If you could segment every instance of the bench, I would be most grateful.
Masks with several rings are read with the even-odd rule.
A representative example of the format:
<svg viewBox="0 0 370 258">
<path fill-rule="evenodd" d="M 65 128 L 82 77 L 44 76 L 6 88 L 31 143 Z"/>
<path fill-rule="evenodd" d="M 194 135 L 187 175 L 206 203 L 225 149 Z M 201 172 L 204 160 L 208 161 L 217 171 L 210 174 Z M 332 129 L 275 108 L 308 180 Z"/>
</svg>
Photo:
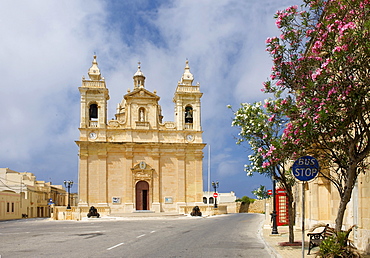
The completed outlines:
<svg viewBox="0 0 370 258">
<path fill-rule="evenodd" d="M 312 248 L 319 246 L 323 240 L 335 234 L 335 230 L 333 228 L 329 227 L 329 224 L 327 224 L 321 232 L 315 232 L 317 233 L 311 232 L 306 235 L 309 237 L 309 244 L 308 255 L 309 255 Z"/>
<path fill-rule="evenodd" d="M 324 228 L 322 232 L 315 233 L 311 232 L 306 235 L 309 236 L 310 240 L 309 241 L 309 245 L 308 256 L 310 253 L 311 249 L 315 247 L 320 245 L 322 241 L 331 236 L 336 235 L 336 230 L 335 232 L 334 228 L 329 227 L 329 224 L 327 224 Z M 342 231 L 346 233 L 342 244 L 344 245 L 342 246 L 349 246 L 355 248 L 351 242 L 348 238 L 350 233 L 353 229 L 356 226 L 354 225 L 346 231 Z"/>
</svg>

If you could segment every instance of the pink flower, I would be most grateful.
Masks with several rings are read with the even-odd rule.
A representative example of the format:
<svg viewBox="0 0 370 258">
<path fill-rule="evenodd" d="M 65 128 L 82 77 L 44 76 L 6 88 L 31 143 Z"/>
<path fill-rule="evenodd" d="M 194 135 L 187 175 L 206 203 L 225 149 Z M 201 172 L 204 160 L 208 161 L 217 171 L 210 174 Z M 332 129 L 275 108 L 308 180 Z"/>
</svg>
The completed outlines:
<svg viewBox="0 0 370 258">
<path fill-rule="evenodd" d="M 323 45 L 323 43 L 321 41 L 317 40 L 314 44 L 313 48 L 312 46 L 312 50 L 314 53 L 318 53 L 320 52 Z"/>
<path fill-rule="evenodd" d="M 265 42 L 266 44 L 267 42 L 267 44 L 272 42 L 276 37 L 271 38 L 269 37 L 268 37 Z"/>
<path fill-rule="evenodd" d="M 332 59 L 327 58 L 329 59 L 324 60 L 326 61 L 321 65 L 321 69 L 322 67 L 323 69 L 327 67 L 327 66 L 331 60 Z"/>
<path fill-rule="evenodd" d="M 278 21 L 277 19 L 275 23 L 278 28 L 282 27 L 281 26 L 281 20 L 279 19 Z"/>
<path fill-rule="evenodd" d="M 337 93 L 337 89 L 333 87 L 333 88 L 329 90 L 328 94 L 328 98 L 329 97 L 333 94 Z"/>
<path fill-rule="evenodd" d="M 276 115 L 274 114 L 270 117 L 269 117 L 268 121 L 271 122 L 273 121 Z"/>
<path fill-rule="evenodd" d="M 311 75 L 312 80 L 315 81 L 316 81 L 318 75 L 314 73 Z"/>
<path fill-rule="evenodd" d="M 262 167 L 265 168 L 269 166 L 270 166 L 270 162 L 263 162 Z"/>
<path fill-rule="evenodd" d="M 316 80 L 319 75 L 321 75 L 322 70 L 323 69 L 320 68 L 316 69 L 316 70 L 311 76 L 314 81 Z"/>
<path fill-rule="evenodd" d="M 342 26 L 337 27 L 339 28 L 339 31 L 340 35 L 343 35 L 344 31 L 346 31 L 348 29 L 352 29 L 356 28 L 356 24 L 354 22 L 350 22 Z"/>
<path fill-rule="evenodd" d="M 342 51 L 342 47 L 341 46 L 337 46 L 333 49 L 332 53 L 333 51 L 333 53 Z"/>
</svg>

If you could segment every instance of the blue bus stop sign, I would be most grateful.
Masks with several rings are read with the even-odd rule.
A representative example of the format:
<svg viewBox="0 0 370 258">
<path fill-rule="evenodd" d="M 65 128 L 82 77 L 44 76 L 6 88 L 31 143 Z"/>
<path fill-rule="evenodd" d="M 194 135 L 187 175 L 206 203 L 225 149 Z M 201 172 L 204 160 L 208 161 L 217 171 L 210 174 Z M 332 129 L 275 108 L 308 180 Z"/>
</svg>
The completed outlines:
<svg viewBox="0 0 370 258">
<path fill-rule="evenodd" d="M 293 174 L 298 180 L 303 181 L 308 181 L 316 177 L 319 172 L 319 164 L 317 160 L 313 157 L 309 156 L 305 156 L 298 158 L 294 163 L 292 168 Z"/>
</svg>

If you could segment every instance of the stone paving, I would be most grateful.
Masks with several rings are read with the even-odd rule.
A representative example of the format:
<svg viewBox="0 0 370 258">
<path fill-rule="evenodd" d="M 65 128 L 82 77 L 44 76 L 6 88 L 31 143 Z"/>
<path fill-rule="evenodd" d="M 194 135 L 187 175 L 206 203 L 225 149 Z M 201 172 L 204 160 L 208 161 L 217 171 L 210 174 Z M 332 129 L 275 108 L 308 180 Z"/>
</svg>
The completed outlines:
<svg viewBox="0 0 370 258">
<path fill-rule="evenodd" d="M 268 247 L 269 247 L 273 257 L 280 258 L 312 257 L 316 257 L 318 250 L 319 252 L 318 246 L 311 250 L 311 254 L 307 256 L 308 248 L 308 239 L 307 235 L 308 231 L 305 231 L 305 242 L 304 255 L 302 254 L 302 245 L 296 246 L 285 246 L 279 245 L 279 243 L 288 242 L 289 238 L 289 233 L 288 226 L 278 226 L 278 235 L 272 235 L 271 232 L 272 230 L 270 225 L 263 225 L 261 223 L 262 228 L 260 232 L 261 236 Z M 183 215 L 176 213 L 156 214 L 158 213 L 133 213 L 131 214 L 113 214 L 116 216 L 111 216 L 103 217 L 98 219 L 94 218 L 83 218 L 82 220 L 86 221 L 95 220 L 99 221 L 108 220 L 118 220 L 141 219 L 152 219 L 154 218 L 163 219 L 164 216 L 168 219 L 185 219 L 190 217 L 190 215 Z M 297 242 L 301 242 L 302 238 L 302 233 L 301 229 L 295 228 L 294 233 L 294 240 Z M 370 258 L 370 255 L 363 255 L 362 258 Z M 46 218 L 39 218 L 40 219 L 43 220 Z M 34 220 L 38 220 L 34 217 Z M 45 220 L 50 220 L 48 218 Z"/>
<path fill-rule="evenodd" d="M 289 238 L 289 233 L 288 226 L 278 226 L 278 235 L 271 235 L 271 226 L 264 226 L 263 231 L 262 229 L 263 238 L 266 243 L 272 250 L 275 254 L 275 257 L 281 258 L 304 257 L 308 257 L 308 258 L 312 257 L 316 257 L 318 251 L 319 251 L 318 247 L 313 248 L 310 255 L 307 255 L 308 249 L 308 239 L 307 235 L 308 231 L 305 231 L 305 243 L 304 256 L 303 257 L 302 251 L 302 245 L 296 246 L 282 246 L 278 243 L 288 242 Z M 295 229 L 294 234 L 294 240 L 301 243 L 302 237 L 302 230 L 299 229 Z M 370 255 L 363 255 L 362 258 L 370 258 Z"/>
<path fill-rule="evenodd" d="M 280 246 L 279 243 L 286 242 L 289 240 L 288 233 L 288 226 L 278 226 L 278 235 L 271 235 L 271 227 L 266 225 L 263 229 L 263 237 L 266 243 L 274 252 L 277 257 L 281 258 L 302 257 L 302 245 L 296 246 Z M 310 255 L 307 255 L 308 250 L 308 246 L 306 242 L 304 253 L 304 257 L 315 257 L 318 250 L 318 248 L 312 250 Z M 294 240 L 301 242 L 302 236 L 302 230 L 295 230 L 294 235 L 295 235 Z M 305 237 L 305 241 L 308 241 L 307 237 Z"/>
</svg>

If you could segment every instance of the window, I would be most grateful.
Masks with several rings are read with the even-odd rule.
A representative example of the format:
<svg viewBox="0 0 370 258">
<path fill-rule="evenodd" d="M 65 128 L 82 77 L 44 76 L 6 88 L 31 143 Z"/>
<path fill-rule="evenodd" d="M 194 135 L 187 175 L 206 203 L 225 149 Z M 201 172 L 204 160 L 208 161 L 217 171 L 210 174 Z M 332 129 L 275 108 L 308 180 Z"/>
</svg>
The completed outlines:
<svg viewBox="0 0 370 258">
<path fill-rule="evenodd" d="M 206 204 L 207 204 L 207 198 L 205 197 L 203 197 L 203 203 Z"/>
<path fill-rule="evenodd" d="M 97 120 L 98 118 L 98 108 L 97 104 L 91 104 L 89 108 L 89 119 L 92 120 Z"/>
<path fill-rule="evenodd" d="M 7 202 L 7 212 L 10 212 L 10 204 L 11 203 Z"/>
<path fill-rule="evenodd" d="M 189 123 L 192 124 L 193 122 L 193 108 L 190 106 L 186 106 L 185 109 L 185 123 Z"/>
<path fill-rule="evenodd" d="M 209 204 L 213 204 L 214 203 L 214 199 L 215 198 L 211 197 L 209 199 Z"/>
<path fill-rule="evenodd" d="M 14 213 L 14 203 L 12 203 L 12 213 Z"/>
</svg>

